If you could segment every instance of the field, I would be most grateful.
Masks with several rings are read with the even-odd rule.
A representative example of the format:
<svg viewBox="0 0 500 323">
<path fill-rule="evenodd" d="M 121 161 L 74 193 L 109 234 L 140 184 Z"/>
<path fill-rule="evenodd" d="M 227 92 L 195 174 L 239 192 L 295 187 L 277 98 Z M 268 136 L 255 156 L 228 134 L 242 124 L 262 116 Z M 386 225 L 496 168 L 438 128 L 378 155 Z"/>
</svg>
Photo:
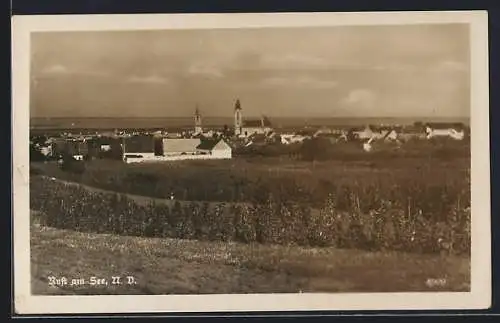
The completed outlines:
<svg viewBox="0 0 500 323">
<path fill-rule="evenodd" d="M 34 275 L 39 280 L 50 271 L 68 272 L 82 266 L 89 275 L 94 272 L 110 276 L 109 269 L 99 269 L 83 263 L 99 265 L 99 250 L 115 255 L 105 263 L 138 273 L 149 282 L 129 292 L 136 293 L 303 291 L 395 291 L 428 290 L 427 278 L 446 278 L 445 290 L 467 290 L 469 279 L 470 235 L 470 147 L 468 142 L 427 142 L 409 143 L 402 148 L 378 147 L 372 154 L 346 145 L 310 161 L 284 154 L 275 156 L 240 156 L 224 161 L 188 161 L 152 164 L 125 164 L 118 161 L 98 160 L 86 162 L 84 172 L 64 171 L 52 162 L 31 164 L 31 208 L 36 211 L 39 226 L 32 231 Z M 164 285 L 152 283 L 158 276 L 166 275 Z M 181 268 L 184 274 L 168 275 L 173 268 Z M 71 250 L 83 250 L 82 260 Z M 125 251 L 119 245 L 133 245 Z M 64 251 L 55 257 L 57 248 Z M 158 259 L 145 255 L 160 255 Z"/>
<path fill-rule="evenodd" d="M 469 260 L 464 257 L 432 255 L 423 255 L 393 252 L 368 252 L 357 250 L 342 250 L 331 248 L 311 248 L 276 246 L 254 244 L 228 243 L 175 239 L 142 238 L 104 234 L 81 233 L 44 227 L 39 225 L 35 214 L 31 230 L 32 290 L 33 294 L 74 294 L 76 289 L 48 287 L 47 282 L 48 275 L 88 278 L 92 276 L 107 278 L 118 275 L 134 275 L 138 285 L 102 288 L 96 287 L 80 287 L 75 292 L 79 294 L 155 294 L 226 293 L 255 293 L 278 292 L 287 293 L 308 292 L 398 292 L 421 291 L 467 291 L 470 287 L 470 276 Z M 432 279 L 440 282 L 443 278 L 444 284 L 435 284 Z"/>
</svg>

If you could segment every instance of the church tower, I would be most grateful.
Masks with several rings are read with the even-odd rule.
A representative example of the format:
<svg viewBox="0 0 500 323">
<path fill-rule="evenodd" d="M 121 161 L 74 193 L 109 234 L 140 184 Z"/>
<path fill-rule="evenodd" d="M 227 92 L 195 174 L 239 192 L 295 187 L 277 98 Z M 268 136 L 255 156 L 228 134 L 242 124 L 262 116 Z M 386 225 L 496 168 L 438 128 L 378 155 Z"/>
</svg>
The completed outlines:
<svg viewBox="0 0 500 323">
<path fill-rule="evenodd" d="M 197 105 L 195 112 L 194 118 L 195 124 L 195 133 L 202 133 L 202 121 L 201 116 Z"/>
<path fill-rule="evenodd" d="M 234 128 L 235 135 L 240 135 L 242 132 L 242 111 L 241 104 L 239 99 L 237 99 L 235 104 L 234 113 L 234 122 L 235 130 Z"/>
</svg>

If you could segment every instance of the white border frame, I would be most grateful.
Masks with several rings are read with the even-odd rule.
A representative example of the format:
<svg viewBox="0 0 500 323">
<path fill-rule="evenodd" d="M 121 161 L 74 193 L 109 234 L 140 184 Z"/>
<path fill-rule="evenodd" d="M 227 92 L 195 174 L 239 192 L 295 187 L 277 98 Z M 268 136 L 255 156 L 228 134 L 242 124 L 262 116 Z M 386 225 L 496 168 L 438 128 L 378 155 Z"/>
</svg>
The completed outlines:
<svg viewBox="0 0 500 323">
<path fill-rule="evenodd" d="M 15 312 L 21 314 L 182 312 L 247 311 L 362 310 L 470 309 L 483 309 L 491 306 L 491 263 L 489 121 L 488 38 L 488 18 L 486 11 L 426 12 L 324 13 L 211 14 L 164 14 L 17 16 L 12 17 L 12 96 L 13 173 L 14 289 Z M 29 103 L 30 33 L 36 31 L 79 31 L 228 28 L 275 27 L 292 27 L 418 24 L 422 23 L 470 23 L 471 69 L 471 186 L 472 230 L 471 293 L 370 293 L 304 294 L 258 294 L 143 296 L 32 296 L 30 280 L 29 171 Z"/>
</svg>

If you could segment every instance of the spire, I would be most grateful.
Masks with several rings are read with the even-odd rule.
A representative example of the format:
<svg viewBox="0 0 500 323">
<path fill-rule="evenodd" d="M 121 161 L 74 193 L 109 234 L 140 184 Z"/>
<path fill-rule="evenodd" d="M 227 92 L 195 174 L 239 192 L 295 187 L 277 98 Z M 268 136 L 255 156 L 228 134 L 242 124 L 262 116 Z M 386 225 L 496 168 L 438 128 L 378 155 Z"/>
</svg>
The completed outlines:
<svg viewBox="0 0 500 323">
<path fill-rule="evenodd" d="M 202 131 L 202 123 L 201 116 L 199 110 L 198 104 L 196 104 L 194 119 L 195 121 L 195 133 L 201 133 Z"/>
<path fill-rule="evenodd" d="M 237 99 L 235 105 L 235 110 L 241 110 L 241 104 L 239 99 Z"/>
</svg>

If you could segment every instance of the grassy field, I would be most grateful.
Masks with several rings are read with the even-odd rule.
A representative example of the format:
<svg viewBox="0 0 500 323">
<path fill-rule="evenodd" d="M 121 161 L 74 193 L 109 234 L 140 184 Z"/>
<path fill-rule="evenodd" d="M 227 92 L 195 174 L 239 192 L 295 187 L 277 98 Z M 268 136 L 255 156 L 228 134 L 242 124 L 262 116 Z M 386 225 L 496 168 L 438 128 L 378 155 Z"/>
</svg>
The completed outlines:
<svg viewBox="0 0 500 323">
<path fill-rule="evenodd" d="M 37 214 L 33 211 L 31 231 L 32 293 L 40 295 L 55 294 L 169 294 L 240 293 L 355 292 L 463 291 L 470 290 L 470 263 L 468 258 L 446 255 L 424 255 L 395 252 L 371 252 L 330 248 L 311 248 L 199 241 L 175 239 L 143 238 L 102 234 L 81 233 L 44 227 L 39 224 Z M 137 285 L 128 285 L 101 287 L 73 287 L 57 288 L 48 286 L 46 278 L 50 275 L 89 279 L 93 276 L 110 280 L 111 276 L 134 275 Z M 437 285 L 429 284 L 429 279 L 442 279 L 445 284 Z"/>
<path fill-rule="evenodd" d="M 47 275 L 87 278 L 135 275 L 138 285 L 103 288 L 79 288 L 76 292 L 84 294 L 144 294 L 302 292 L 398 292 L 440 290 L 453 291 L 469 291 L 470 265 L 470 148 L 468 142 L 425 142 L 407 143 L 398 151 L 388 146 L 368 155 L 355 146 L 334 146 L 325 160 L 306 161 L 286 156 L 237 156 L 229 161 L 187 161 L 167 163 L 127 165 L 119 161 L 101 160 L 86 162 L 83 174 L 63 171 L 54 163 L 31 163 L 31 209 L 47 211 L 42 217 L 35 216 L 31 234 L 33 293 L 75 293 L 74 288 L 48 288 Z M 430 286 L 427 279 L 441 279 L 446 284 Z M 168 199 L 173 192 L 174 201 Z M 46 179 L 55 176 L 56 181 Z M 239 209 L 231 207 L 245 205 Z"/>
<path fill-rule="evenodd" d="M 45 211 L 47 223 L 57 228 L 100 233 L 109 233 L 155 237 L 185 238 L 267 243 L 360 248 L 370 250 L 392 250 L 422 252 L 438 252 L 444 249 L 454 253 L 468 254 L 470 247 L 470 161 L 468 142 L 421 141 L 404 144 L 400 149 L 394 150 L 388 145 L 368 154 L 350 144 L 330 145 L 330 149 L 339 149 L 338 154 L 327 160 L 306 161 L 286 156 L 238 156 L 230 160 L 189 161 L 127 165 L 120 161 L 98 160 L 86 162 L 84 172 L 63 171 L 54 163 L 32 163 L 31 198 L 32 208 Z M 79 185 L 81 189 L 40 180 L 40 174 Z M 103 229 L 92 224 L 100 221 L 108 223 Z M 165 202 L 173 194 L 175 202 Z"/>
<path fill-rule="evenodd" d="M 295 160 L 285 157 L 238 157 L 231 160 L 219 161 L 188 161 L 165 163 L 128 165 L 119 161 L 99 160 L 88 162 L 84 174 L 77 174 L 63 171 L 53 163 L 32 163 L 32 168 L 43 174 L 104 189 L 123 193 L 161 198 L 167 198 L 173 193 L 178 200 L 205 201 L 248 201 L 270 193 L 282 198 L 319 207 L 330 193 L 334 193 L 338 201 L 338 206 L 347 210 L 352 209 L 346 191 L 359 195 L 362 209 L 369 209 L 374 202 L 384 199 L 397 200 L 405 205 L 411 196 L 413 209 L 420 208 L 424 211 L 443 213 L 439 206 L 448 207 L 459 199 L 465 204 L 469 198 L 469 180 L 470 158 L 458 157 L 451 159 L 441 159 L 424 154 L 419 157 L 406 157 L 371 160 L 368 158 L 350 161 L 333 160 L 309 162 Z"/>
</svg>

